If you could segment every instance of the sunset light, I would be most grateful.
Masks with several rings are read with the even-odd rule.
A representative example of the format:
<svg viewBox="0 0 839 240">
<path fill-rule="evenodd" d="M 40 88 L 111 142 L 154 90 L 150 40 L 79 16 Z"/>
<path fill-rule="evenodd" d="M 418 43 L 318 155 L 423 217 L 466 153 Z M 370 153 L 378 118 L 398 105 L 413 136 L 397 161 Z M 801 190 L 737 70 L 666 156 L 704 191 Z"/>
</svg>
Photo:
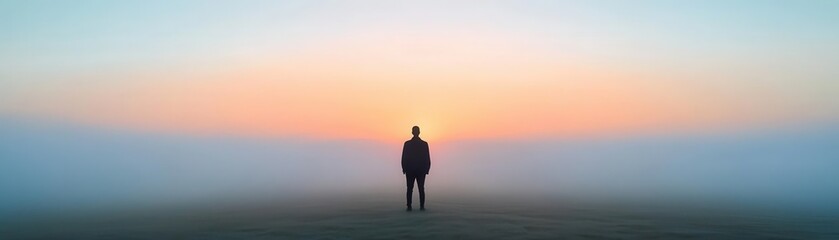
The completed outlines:
<svg viewBox="0 0 839 240">
<path fill-rule="evenodd" d="M 274 0 L 75 0 L 69 1 L 0 0 L 0 239 L 620 239 L 839 239 L 839 0 L 631 0 L 394 1 Z"/>
</svg>

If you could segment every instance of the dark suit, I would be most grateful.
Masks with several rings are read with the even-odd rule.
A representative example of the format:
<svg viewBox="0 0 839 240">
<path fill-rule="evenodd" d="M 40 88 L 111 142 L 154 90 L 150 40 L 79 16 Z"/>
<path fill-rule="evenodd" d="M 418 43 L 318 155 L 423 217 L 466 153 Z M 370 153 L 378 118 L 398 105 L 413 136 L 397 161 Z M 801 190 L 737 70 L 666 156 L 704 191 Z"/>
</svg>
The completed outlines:
<svg viewBox="0 0 839 240">
<path fill-rule="evenodd" d="M 418 187 L 420 199 L 420 206 L 424 208 L 425 198 L 424 185 L 425 177 L 429 172 L 431 164 L 428 143 L 416 136 L 404 143 L 401 162 L 402 164 L 402 170 L 406 177 L 407 187 L 406 200 L 407 198 L 407 206 L 411 207 L 412 201 L 412 193 L 415 180 Z"/>
</svg>

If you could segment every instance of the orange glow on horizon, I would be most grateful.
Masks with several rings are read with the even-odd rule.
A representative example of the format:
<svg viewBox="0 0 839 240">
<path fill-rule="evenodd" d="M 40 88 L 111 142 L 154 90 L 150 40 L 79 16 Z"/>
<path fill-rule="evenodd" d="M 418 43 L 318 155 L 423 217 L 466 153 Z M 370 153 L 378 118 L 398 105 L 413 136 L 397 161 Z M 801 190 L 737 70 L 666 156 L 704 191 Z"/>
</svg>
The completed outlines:
<svg viewBox="0 0 839 240">
<path fill-rule="evenodd" d="M 578 56 L 549 53 L 550 48 L 532 40 L 482 33 L 469 33 L 454 38 L 447 36 L 417 38 L 368 35 L 313 43 L 306 47 L 268 57 L 254 58 L 215 69 L 186 68 L 155 73 L 127 73 L 97 76 L 101 81 L 92 85 L 55 86 L 47 91 L 28 93 L 35 99 L 19 106 L 18 112 L 32 112 L 99 124 L 203 133 L 207 132 L 324 138 L 352 138 L 402 140 L 410 137 L 410 126 L 419 125 L 423 130 L 422 137 L 431 141 L 471 138 L 532 137 L 591 134 L 628 131 L 635 129 L 659 129 L 717 125 L 764 118 L 784 114 L 767 110 L 744 112 L 753 103 L 740 99 L 737 94 L 721 91 L 706 82 L 686 81 L 668 73 L 648 73 L 602 63 L 592 63 Z M 101 85 L 117 79 L 127 79 L 123 82 Z"/>
</svg>

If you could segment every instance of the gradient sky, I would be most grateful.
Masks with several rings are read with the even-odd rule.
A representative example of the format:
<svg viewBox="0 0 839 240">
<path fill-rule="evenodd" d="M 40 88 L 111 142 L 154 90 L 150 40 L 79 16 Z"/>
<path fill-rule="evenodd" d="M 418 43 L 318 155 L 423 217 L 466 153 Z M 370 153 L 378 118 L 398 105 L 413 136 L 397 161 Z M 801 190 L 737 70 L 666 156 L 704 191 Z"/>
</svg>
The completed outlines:
<svg viewBox="0 0 839 240">
<path fill-rule="evenodd" d="M 839 2 L 835 1 L 463 1 L 456 2 L 330 1 L 4 1 L 0 3 L 0 115 L 23 119 L 40 118 L 122 128 L 193 133 L 283 136 L 329 139 L 334 138 L 403 139 L 412 125 L 422 125 L 425 138 L 435 140 L 473 138 L 530 138 L 639 132 L 837 123 L 839 116 L 839 29 Z"/>
</svg>

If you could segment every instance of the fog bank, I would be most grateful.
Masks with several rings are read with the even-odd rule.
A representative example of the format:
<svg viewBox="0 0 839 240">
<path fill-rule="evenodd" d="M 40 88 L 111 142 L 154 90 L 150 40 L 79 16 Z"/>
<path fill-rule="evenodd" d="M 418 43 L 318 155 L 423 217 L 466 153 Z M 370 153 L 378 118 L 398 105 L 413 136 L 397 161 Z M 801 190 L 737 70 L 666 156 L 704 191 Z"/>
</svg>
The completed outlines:
<svg viewBox="0 0 839 240">
<path fill-rule="evenodd" d="M 3 120 L 0 124 L 0 184 L 0 212 L 22 212 L 74 208 L 103 208 L 153 204 L 207 202 L 223 200 L 317 196 L 322 194 L 378 191 L 401 196 L 405 183 L 399 165 L 401 142 L 387 143 L 360 140 L 334 141 L 258 138 L 234 136 L 192 136 L 112 130 L 79 126 Z M 611 199 L 692 199 L 700 201 L 729 201 L 786 206 L 803 206 L 836 210 L 835 202 L 839 201 L 839 184 L 834 171 L 839 168 L 839 132 L 834 127 L 802 130 L 757 131 L 746 133 L 676 134 L 652 136 L 630 136 L 617 138 L 528 140 L 481 140 L 431 143 L 432 169 L 427 185 L 431 193 L 509 193 L 539 196 L 549 195 Z"/>
</svg>

